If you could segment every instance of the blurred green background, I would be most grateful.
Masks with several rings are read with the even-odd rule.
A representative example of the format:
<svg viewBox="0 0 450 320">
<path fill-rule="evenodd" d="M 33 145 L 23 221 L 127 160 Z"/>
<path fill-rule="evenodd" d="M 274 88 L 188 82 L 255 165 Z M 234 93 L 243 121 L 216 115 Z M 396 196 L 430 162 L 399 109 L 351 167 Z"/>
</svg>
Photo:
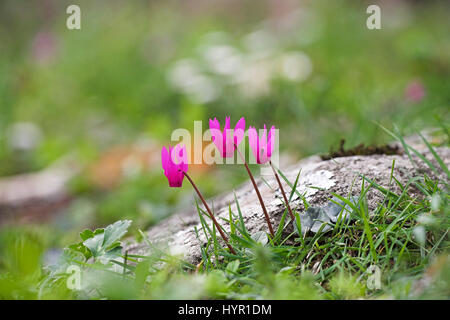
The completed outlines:
<svg viewBox="0 0 450 320">
<path fill-rule="evenodd" d="M 325 153 L 345 139 L 347 148 L 359 144 L 381 144 L 391 140 L 375 123 L 391 128 L 396 123 L 406 134 L 448 122 L 450 97 L 450 37 L 449 4 L 442 1 L 375 1 L 381 8 L 382 30 L 368 30 L 366 7 L 374 1 L 250 1 L 246 0 L 126 1 L 75 1 L 81 7 L 81 30 L 66 29 L 66 9 L 73 1 L 50 0 L 28 1 L 2 0 L 0 7 L 0 178 L 35 172 L 68 160 L 79 169 L 69 184 L 69 198 L 50 219 L 31 216 L 28 220 L 38 222 L 38 226 L 22 225 L 13 219 L 3 223 L 11 230 L 27 231 L 44 247 L 57 247 L 73 242 L 81 228 L 105 225 L 119 219 L 131 218 L 137 227 L 145 228 L 177 210 L 193 204 L 192 188 L 169 189 L 159 163 L 160 146 L 170 144 L 170 133 L 177 128 L 193 129 L 193 120 L 203 120 L 205 128 L 210 117 L 223 119 L 229 114 L 234 122 L 245 115 L 248 125 L 276 125 L 280 130 L 281 152 L 297 159 L 316 153 Z M 226 176 L 221 168 L 199 168 L 193 173 L 201 189 L 209 196 L 236 188 L 247 176 L 242 168 L 228 167 Z M 15 216 L 10 211 L 0 208 L 0 215 Z"/>
</svg>

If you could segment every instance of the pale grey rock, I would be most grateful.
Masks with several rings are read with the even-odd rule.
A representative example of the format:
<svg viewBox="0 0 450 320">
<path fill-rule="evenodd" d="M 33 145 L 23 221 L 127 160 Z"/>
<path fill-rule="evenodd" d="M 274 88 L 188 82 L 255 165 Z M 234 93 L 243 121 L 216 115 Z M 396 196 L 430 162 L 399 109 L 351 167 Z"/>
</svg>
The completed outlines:
<svg viewBox="0 0 450 320">
<path fill-rule="evenodd" d="M 292 199 L 291 207 L 299 212 L 303 226 L 302 232 L 317 232 L 324 222 L 326 225 L 321 232 L 329 231 L 332 224 L 336 222 L 341 206 L 330 202 L 334 193 L 347 198 L 351 196 L 355 199 L 359 198 L 362 181 L 362 175 L 374 180 L 380 185 L 397 193 L 402 193 L 395 182 L 389 181 L 393 162 L 395 160 L 393 174 L 401 183 L 405 183 L 414 176 L 419 175 L 406 154 L 401 155 L 379 155 L 343 157 L 325 161 L 321 161 L 320 157 L 314 156 L 304 159 L 292 166 L 280 168 L 292 185 L 300 169 L 301 173 L 297 189 L 299 193 L 305 197 L 311 207 L 305 212 L 303 201 L 296 193 Z M 188 210 L 176 213 L 150 229 L 146 233 L 152 244 L 168 249 L 170 253 L 178 254 L 191 263 L 198 263 L 201 259 L 201 246 L 205 245 L 206 239 L 202 231 L 194 204 Z M 267 226 L 253 186 L 248 182 L 239 187 L 235 192 L 241 209 L 245 225 L 251 234 L 258 234 L 258 239 L 261 238 L 261 231 L 267 232 Z M 275 177 L 264 176 L 267 184 L 260 179 L 256 179 L 274 227 L 276 229 L 285 210 Z M 210 203 L 214 203 L 214 212 L 223 225 L 224 229 L 229 233 L 229 225 L 219 218 L 229 219 L 229 204 L 233 213 L 238 214 L 233 191 L 213 199 Z M 412 145 L 438 168 L 438 164 L 428 150 L 417 137 L 412 137 L 406 141 Z M 383 194 L 373 188 L 367 192 L 368 209 L 371 213 L 383 199 Z M 131 243 L 126 248 L 130 253 L 141 254 L 149 254 L 149 246 L 144 243 Z M 426 172 L 429 176 L 434 177 L 434 173 L 418 157 L 413 156 L 416 168 L 421 172 Z M 437 147 L 436 151 L 448 166 L 450 162 L 450 149 L 446 147 Z M 409 192 L 414 196 L 422 197 L 420 191 L 411 186 Z M 285 191 L 290 195 L 291 189 L 288 185 L 283 184 Z M 342 214 L 345 219 L 349 218 L 349 211 Z M 291 223 L 287 231 L 291 232 L 295 229 Z M 194 231 L 194 226 L 199 230 L 199 238 Z M 447 179 L 442 172 L 440 179 Z"/>
</svg>

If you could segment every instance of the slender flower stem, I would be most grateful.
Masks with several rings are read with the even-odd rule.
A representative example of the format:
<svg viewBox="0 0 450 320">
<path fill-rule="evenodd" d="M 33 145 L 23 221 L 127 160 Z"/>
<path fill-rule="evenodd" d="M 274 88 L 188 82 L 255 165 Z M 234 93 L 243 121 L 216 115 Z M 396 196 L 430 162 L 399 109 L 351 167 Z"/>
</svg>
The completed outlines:
<svg viewBox="0 0 450 320">
<path fill-rule="evenodd" d="M 253 176 L 244 157 L 238 148 L 236 144 L 235 143 L 236 150 L 237 148 L 238 153 L 243 161 L 246 169 L 253 185 L 258 197 L 261 206 L 270 232 L 272 236 L 273 237 L 274 237 L 274 233 L 272 225 L 270 221 L 270 219 L 265 206 L 258 188 Z"/>
<path fill-rule="evenodd" d="M 222 228 L 217 221 L 211 211 L 207 203 L 203 197 L 199 190 L 193 181 L 187 173 L 183 171 L 184 176 L 187 178 L 197 193 L 202 202 L 210 216 L 212 220 L 219 232 L 221 236 L 232 253 L 236 255 L 236 253 L 232 246 L 230 245 L 227 237 L 223 231 Z"/>
<path fill-rule="evenodd" d="M 278 183 L 284 199 L 286 205 L 289 213 L 292 219 L 295 220 L 295 218 L 293 214 L 288 201 L 283 187 L 279 177 L 271 161 L 269 161 L 269 163 L 272 169 Z"/>
</svg>

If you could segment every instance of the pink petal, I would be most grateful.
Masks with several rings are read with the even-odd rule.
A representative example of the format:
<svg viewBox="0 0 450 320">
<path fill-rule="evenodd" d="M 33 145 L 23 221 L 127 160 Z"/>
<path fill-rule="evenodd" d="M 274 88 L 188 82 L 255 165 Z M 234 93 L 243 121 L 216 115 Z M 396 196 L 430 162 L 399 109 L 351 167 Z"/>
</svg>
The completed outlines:
<svg viewBox="0 0 450 320">
<path fill-rule="evenodd" d="M 220 135 L 220 141 L 222 141 L 222 132 L 220 129 L 220 124 L 216 117 L 214 120 L 209 119 L 209 125 L 212 138 L 212 141 L 219 147 L 216 142 Z"/>
<path fill-rule="evenodd" d="M 230 123 L 230 117 L 228 117 L 230 116 L 226 117 L 224 129 L 224 131 L 231 128 Z"/>
<path fill-rule="evenodd" d="M 234 130 L 234 143 L 238 146 L 244 138 L 245 134 L 245 119 L 243 116 L 237 123 Z"/>
<path fill-rule="evenodd" d="M 164 173 L 168 180 L 170 187 L 181 187 L 183 181 L 184 175 L 182 171 L 186 172 L 188 168 L 187 159 L 187 155 L 185 146 L 178 145 L 173 148 L 169 146 L 169 151 L 163 146 L 161 153 L 161 159 Z"/>
<path fill-rule="evenodd" d="M 164 171 L 166 171 L 168 167 L 169 155 L 169 153 L 165 146 L 163 147 L 161 151 L 161 157 L 162 167 Z"/>
<path fill-rule="evenodd" d="M 267 149 L 268 147 L 267 154 L 269 158 L 270 158 L 272 154 L 274 148 L 275 138 L 275 126 L 272 126 L 269 132 L 267 143 Z"/>
<path fill-rule="evenodd" d="M 259 143 L 258 142 L 259 138 L 256 129 L 253 127 L 249 126 L 248 132 L 249 140 L 249 145 L 257 162 L 258 162 L 259 156 L 258 157 L 259 152 L 258 147 Z"/>
<path fill-rule="evenodd" d="M 188 161 L 187 156 L 186 147 L 183 145 L 181 149 L 181 163 L 180 168 L 183 172 L 187 172 L 188 170 Z"/>
<path fill-rule="evenodd" d="M 218 118 L 214 118 L 214 120 L 209 119 L 209 125 L 210 129 L 216 129 L 220 130 L 220 124 L 218 120 L 216 119 Z"/>
</svg>

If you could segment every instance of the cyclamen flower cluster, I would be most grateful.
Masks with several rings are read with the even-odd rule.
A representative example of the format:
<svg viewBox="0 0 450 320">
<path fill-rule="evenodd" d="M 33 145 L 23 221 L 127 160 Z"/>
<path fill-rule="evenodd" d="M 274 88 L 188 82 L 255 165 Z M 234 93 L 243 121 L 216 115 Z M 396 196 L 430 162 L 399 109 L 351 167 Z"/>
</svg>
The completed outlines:
<svg viewBox="0 0 450 320">
<path fill-rule="evenodd" d="M 224 126 L 222 131 L 220 123 L 216 118 L 208 120 L 213 142 L 217 148 L 220 154 L 224 158 L 233 157 L 237 148 L 244 138 L 245 134 L 245 119 L 243 116 L 236 124 L 234 130 L 230 130 L 230 117 L 226 117 Z M 188 168 L 187 153 L 184 145 L 177 145 L 174 147 L 169 147 L 169 151 L 164 146 L 161 153 L 162 167 L 171 187 L 181 187 L 184 176 L 182 172 L 187 172 Z M 270 161 L 274 147 L 275 126 L 272 126 L 268 134 L 266 126 L 265 124 L 261 138 L 255 127 L 250 126 L 248 131 L 249 139 L 249 145 L 258 164 L 264 164 Z"/>
<path fill-rule="evenodd" d="M 260 193 L 256 183 L 244 157 L 237 148 L 244 138 L 245 134 L 245 120 L 243 116 L 236 124 L 233 131 L 231 130 L 230 117 L 226 117 L 224 126 L 222 131 L 220 123 L 216 118 L 208 120 L 213 142 L 223 158 L 233 157 L 236 150 L 237 150 L 249 175 L 256 192 L 264 214 L 271 235 L 274 236 L 272 225 Z M 235 253 L 221 227 L 216 220 L 200 192 L 188 174 L 188 164 L 185 146 L 178 145 L 167 149 L 163 147 L 161 154 L 162 167 L 170 187 L 181 187 L 185 175 L 192 185 L 202 201 L 211 218 L 219 231 L 222 237 L 232 253 Z M 279 178 L 271 162 L 271 157 L 274 149 L 275 131 L 275 125 L 267 132 L 266 124 L 264 127 L 262 137 L 259 136 L 255 127 L 249 127 L 248 135 L 249 137 L 249 145 L 258 164 L 264 164 L 268 162 L 271 166 L 276 177 L 284 197 L 285 202 L 292 219 L 293 216 Z"/>
</svg>

